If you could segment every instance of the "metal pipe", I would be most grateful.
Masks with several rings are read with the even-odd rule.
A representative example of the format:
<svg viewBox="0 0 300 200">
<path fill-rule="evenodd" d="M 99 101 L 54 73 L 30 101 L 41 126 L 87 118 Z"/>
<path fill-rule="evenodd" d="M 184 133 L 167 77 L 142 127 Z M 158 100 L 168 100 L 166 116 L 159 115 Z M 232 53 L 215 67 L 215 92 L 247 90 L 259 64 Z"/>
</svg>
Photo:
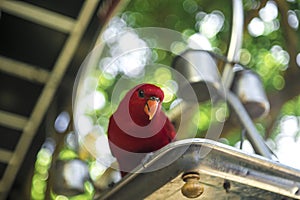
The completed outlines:
<svg viewBox="0 0 300 200">
<path fill-rule="evenodd" d="M 228 61 L 233 62 L 238 62 L 239 60 L 239 52 L 241 48 L 242 44 L 243 32 L 243 26 L 244 20 L 243 7 L 242 0 L 232 0 L 233 13 L 232 20 L 232 26 L 230 42 L 227 57 Z M 224 69 L 223 73 L 222 78 L 223 83 L 226 88 L 229 88 L 231 84 L 233 79 L 233 75 L 232 64 L 230 63 L 226 63 Z"/>
<path fill-rule="evenodd" d="M 232 107 L 238 116 L 245 129 L 246 129 L 246 133 L 247 137 L 253 146 L 255 152 L 267 158 L 272 159 L 274 158 L 272 153 L 268 147 L 265 143 L 262 137 L 258 132 L 253 123 L 249 115 L 242 104 L 238 98 L 235 94 L 228 90 L 226 94 L 227 101 Z"/>
</svg>

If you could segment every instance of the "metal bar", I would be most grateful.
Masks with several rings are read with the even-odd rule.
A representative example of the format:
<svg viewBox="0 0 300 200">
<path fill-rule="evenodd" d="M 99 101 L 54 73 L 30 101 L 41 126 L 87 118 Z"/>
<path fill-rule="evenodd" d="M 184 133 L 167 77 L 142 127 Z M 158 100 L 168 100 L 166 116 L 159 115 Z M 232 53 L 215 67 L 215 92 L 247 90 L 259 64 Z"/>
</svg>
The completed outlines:
<svg viewBox="0 0 300 200">
<path fill-rule="evenodd" d="M 0 0 L 0 9 L 2 5 L 4 1 L 5 0 Z"/>
<path fill-rule="evenodd" d="M 243 32 L 243 24 L 244 20 L 243 7 L 242 0 L 232 0 L 233 11 L 232 22 L 232 26 L 230 42 L 227 57 L 228 61 L 233 62 L 238 62 L 239 60 L 239 52 L 241 48 L 242 44 Z M 232 64 L 226 62 L 222 76 L 222 80 L 225 87 L 225 88 L 229 88 L 231 84 L 233 79 L 233 75 Z"/>
<path fill-rule="evenodd" d="M 2 11 L 11 14 L 25 19 L 44 26 L 60 31 L 65 33 L 69 33 L 74 27 L 76 20 L 73 19 L 69 17 L 62 15 L 34 5 L 20 1 L 11 1 L 5 0 L 7 1 L 3 1 L 1 7 Z"/>
<path fill-rule="evenodd" d="M 22 116 L 12 113 L 1 110 L 0 111 L 0 125 L 11 128 L 18 130 L 23 130 L 23 129 L 26 125 L 28 121 L 28 119 L 26 117 Z"/>
<path fill-rule="evenodd" d="M 13 154 L 13 152 L 2 149 L 0 149 L 0 162 L 6 163 L 10 163 L 9 162 Z"/>
<path fill-rule="evenodd" d="M 243 7 L 242 0 L 234 0 L 232 1 L 233 7 L 233 16 L 231 37 L 230 41 L 229 48 L 227 56 L 228 60 L 235 62 L 239 61 L 239 55 L 242 44 L 243 32 L 243 20 L 244 22 Z"/>
<path fill-rule="evenodd" d="M 11 159 L 10 163 L 11 165 L 7 167 L 2 179 L 0 183 L 0 199 L 5 199 L 12 185 L 18 171 L 23 161 L 27 151 L 36 132 L 44 116 L 51 101 L 72 58 L 83 34 L 90 21 L 93 14 L 98 4 L 99 0 L 86 0 L 80 12 L 78 20 L 75 25 L 60 54 L 56 62 L 52 72 L 47 83 L 44 88 L 36 104 L 30 117 L 29 121 L 26 126 L 17 145 L 14 153 Z"/>
<path fill-rule="evenodd" d="M 247 131 L 246 133 L 249 140 L 253 146 L 255 152 L 267 158 L 272 159 L 274 155 L 272 153 L 265 143 L 261 135 L 259 134 L 247 112 L 242 104 L 236 95 L 230 91 L 227 91 L 227 95 L 226 93 L 227 100 L 232 107 L 235 111 L 244 127 Z"/>
<path fill-rule="evenodd" d="M 43 83 L 43 84 L 47 82 L 48 79 L 50 74 L 49 71 L 39 68 L 35 66 L 31 65 L 18 61 L 14 60 L 1 56 L 0 57 L 0 71 L 28 80 L 34 82 Z"/>
<path fill-rule="evenodd" d="M 142 165 L 138 166 L 133 173 L 126 176 L 118 183 L 110 189 L 100 194 L 97 200 L 112 199 L 144 199 L 166 184 L 173 184 L 169 182 L 181 173 L 192 169 L 200 171 L 200 180 L 207 175 L 213 176 L 211 180 L 215 180 L 216 177 L 232 181 L 244 188 L 240 193 L 246 197 L 258 195 L 258 193 L 251 194 L 251 190 L 259 190 L 261 195 L 267 194 L 282 200 L 283 196 L 300 199 L 300 195 L 296 193 L 300 186 L 300 171 L 254 154 L 250 154 L 233 147 L 211 140 L 199 138 L 193 138 L 191 139 L 180 140 L 166 146 L 154 153 L 148 161 Z M 204 156 L 200 156 L 203 148 L 209 149 L 209 153 Z M 178 191 L 178 187 L 172 189 L 171 193 L 173 194 Z M 225 195 L 222 185 L 222 181 L 218 181 L 223 193 Z M 208 199 L 215 199 L 212 191 Z M 147 184 L 144 183 L 147 179 Z M 217 184 L 215 188 L 217 191 Z"/>
</svg>

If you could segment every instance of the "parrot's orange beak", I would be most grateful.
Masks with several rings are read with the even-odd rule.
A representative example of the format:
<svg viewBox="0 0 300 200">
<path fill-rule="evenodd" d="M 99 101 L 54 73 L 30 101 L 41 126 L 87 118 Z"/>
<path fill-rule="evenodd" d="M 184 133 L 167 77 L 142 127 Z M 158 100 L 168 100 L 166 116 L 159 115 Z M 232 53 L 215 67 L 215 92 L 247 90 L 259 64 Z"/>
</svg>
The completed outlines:
<svg viewBox="0 0 300 200">
<path fill-rule="evenodd" d="M 145 113 L 149 116 L 149 120 L 153 120 L 152 119 L 156 113 L 158 108 L 159 102 L 159 98 L 155 97 L 151 97 L 149 100 L 148 99 L 144 108 Z"/>
</svg>

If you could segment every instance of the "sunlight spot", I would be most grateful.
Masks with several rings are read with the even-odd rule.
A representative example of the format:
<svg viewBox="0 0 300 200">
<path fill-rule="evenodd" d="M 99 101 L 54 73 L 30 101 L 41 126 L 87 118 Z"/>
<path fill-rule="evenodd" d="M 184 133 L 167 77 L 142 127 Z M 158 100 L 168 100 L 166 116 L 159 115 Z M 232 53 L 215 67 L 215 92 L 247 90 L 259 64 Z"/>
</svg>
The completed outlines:
<svg viewBox="0 0 300 200">
<path fill-rule="evenodd" d="M 263 21 L 268 22 L 269 22 L 277 18 L 278 14 L 278 10 L 276 5 L 274 1 L 268 1 L 265 7 L 263 8 L 259 11 L 259 15 Z"/>
<path fill-rule="evenodd" d="M 115 43 L 118 38 L 118 35 L 120 31 L 120 29 L 122 29 L 126 27 L 126 22 L 118 17 L 115 17 L 110 20 L 110 21 L 107 28 L 105 30 L 102 36 L 103 40 L 110 46 L 111 44 Z"/>
<path fill-rule="evenodd" d="M 156 69 L 154 73 L 154 78 L 158 83 L 163 84 L 167 81 L 171 79 L 172 78 L 170 70 L 166 68 L 161 67 L 157 69 Z"/>
<path fill-rule="evenodd" d="M 178 54 L 185 50 L 186 46 L 186 44 L 182 42 L 176 41 L 175 41 L 171 44 L 171 48 L 170 46 L 172 53 L 177 54 Z"/>
<path fill-rule="evenodd" d="M 92 129 L 93 125 L 92 119 L 89 117 L 83 115 L 81 116 L 80 116 L 77 123 L 78 125 L 78 131 L 80 136 L 83 137 Z"/>
<path fill-rule="evenodd" d="M 264 29 L 265 29 L 263 21 L 259 18 L 256 17 L 252 19 L 248 26 L 248 30 L 251 35 L 255 37 L 262 35 L 264 33 Z"/>
<path fill-rule="evenodd" d="M 119 71 L 118 67 L 116 63 L 111 57 L 106 57 L 102 59 L 101 59 L 99 63 L 99 67 L 102 71 L 102 72 L 107 74 L 111 76 L 113 78 L 115 78 Z"/>
<path fill-rule="evenodd" d="M 85 78 L 83 85 L 84 85 L 84 89 L 83 87 L 84 91 L 86 91 L 88 94 L 88 92 L 92 92 L 95 88 L 97 84 L 98 81 L 97 78 L 92 77 L 89 77 Z"/>
<path fill-rule="evenodd" d="M 166 102 L 164 103 L 170 102 L 173 98 L 174 95 L 171 89 L 167 87 L 161 87 L 162 91 L 163 89 L 164 94 L 164 98 L 163 102 Z"/>
<path fill-rule="evenodd" d="M 226 109 L 223 105 L 223 107 L 221 107 L 218 109 L 217 109 L 216 113 L 216 117 L 217 121 L 222 122 L 224 122 L 226 119 Z"/>
<path fill-rule="evenodd" d="M 224 22 L 224 16 L 222 12 L 218 11 L 213 11 L 212 13 L 205 15 L 205 16 L 201 21 L 200 29 L 199 32 L 208 38 L 212 38 L 217 34 L 218 34 L 221 29 L 222 29 Z"/>
<path fill-rule="evenodd" d="M 273 82 L 273 87 L 274 85 L 275 89 L 279 90 L 283 89 L 285 85 L 285 81 L 283 77 L 280 75 L 276 75 L 273 79 L 272 84 Z"/>
<path fill-rule="evenodd" d="M 295 168 L 300 169 L 300 160 L 298 154 L 300 150 L 300 142 L 299 135 L 297 138 L 297 134 L 299 131 L 299 118 L 295 116 L 285 116 L 280 120 L 280 124 L 279 127 L 280 133 L 276 136 L 275 140 L 276 146 L 274 150 L 281 163 L 288 165 Z"/>
<path fill-rule="evenodd" d="M 271 53 L 274 59 L 281 64 L 286 66 L 286 68 L 289 62 L 290 58 L 290 57 L 288 53 L 287 51 L 286 53 L 286 51 L 282 49 L 282 47 L 278 45 L 274 45 L 270 50 Z"/>
<path fill-rule="evenodd" d="M 124 73 L 127 77 L 138 77 L 142 76 L 144 72 L 144 68 L 148 60 L 151 59 L 151 52 L 146 42 L 140 38 L 133 28 L 128 27 L 128 26 L 124 20 L 118 17 L 114 17 L 111 21 L 108 26 L 103 35 L 104 40 L 109 47 L 110 57 L 105 58 L 100 61 L 99 66 L 102 71 L 114 77 L 120 72 Z"/>
<path fill-rule="evenodd" d="M 200 21 L 204 19 L 203 18 L 208 14 L 202 11 L 201 11 L 197 13 L 195 17 L 196 21 Z"/>
<path fill-rule="evenodd" d="M 106 100 L 104 93 L 101 91 L 95 91 L 94 94 L 94 104 L 93 108 L 96 109 L 101 109 L 105 106 Z"/>
<path fill-rule="evenodd" d="M 299 68 L 300 66 L 300 53 L 298 53 L 296 57 L 296 62 L 298 66 Z"/>
<path fill-rule="evenodd" d="M 286 116 L 282 118 L 280 123 L 281 131 L 282 132 L 281 135 L 290 136 L 294 136 L 296 132 L 299 128 L 298 127 L 298 122 L 296 117 L 294 116 Z"/>
<path fill-rule="evenodd" d="M 246 49 L 241 49 L 240 52 L 240 60 L 241 64 L 245 65 L 249 64 L 250 60 L 251 60 L 251 56 L 250 52 Z"/>
<path fill-rule="evenodd" d="M 68 112 L 64 111 L 60 113 L 56 119 L 54 125 L 55 129 L 58 133 L 62 133 L 66 131 L 69 125 L 70 121 L 70 117 Z"/>
<path fill-rule="evenodd" d="M 194 33 L 196 34 L 191 35 L 188 40 L 188 44 L 190 48 L 194 49 L 207 50 L 212 50 L 212 46 L 208 39 L 206 37 L 199 33 Z"/>
<path fill-rule="evenodd" d="M 172 92 L 172 93 L 176 94 L 178 90 L 178 85 L 176 81 L 172 80 L 169 80 L 165 82 L 165 84 Z"/>
<path fill-rule="evenodd" d="M 295 12 L 291 10 L 289 10 L 288 13 L 288 22 L 290 26 L 296 30 L 297 30 L 299 25 L 299 21 L 297 16 Z"/>
<path fill-rule="evenodd" d="M 85 180 L 87 176 L 88 170 L 87 164 L 84 162 L 80 160 L 68 160 L 63 167 L 63 173 L 62 171 L 64 178 L 64 184 L 65 184 L 72 188 L 76 189 L 80 189 L 82 188 L 83 180 Z"/>
</svg>

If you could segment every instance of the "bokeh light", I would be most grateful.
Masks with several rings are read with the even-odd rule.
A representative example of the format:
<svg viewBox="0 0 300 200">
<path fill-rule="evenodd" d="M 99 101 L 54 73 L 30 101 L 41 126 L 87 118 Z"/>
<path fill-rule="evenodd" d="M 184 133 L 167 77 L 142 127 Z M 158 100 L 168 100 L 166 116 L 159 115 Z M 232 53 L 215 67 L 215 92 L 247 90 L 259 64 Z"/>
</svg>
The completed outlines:
<svg viewBox="0 0 300 200">
<path fill-rule="evenodd" d="M 171 72 L 170 70 L 166 68 L 161 67 L 157 69 L 156 68 L 154 75 L 155 82 L 156 80 L 159 83 L 164 83 L 169 80 L 171 79 Z"/>
<path fill-rule="evenodd" d="M 93 125 L 93 121 L 89 116 L 81 115 L 83 116 L 79 116 L 79 118 L 77 122 L 78 123 L 77 126 L 79 127 L 77 127 L 79 132 L 82 137 L 83 137 L 92 129 Z"/>
<path fill-rule="evenodd" d="M 179 54 L 185 50 L 186 48 L 186 44 L 182 42 L 176 41 L 172 43 L 171 46 L 171 51 L 175 54 Z"/>
<path fill-rule="evenodd" d="M 106 102 L 106 93 L 104 91 L 96 90 L 94 93 L 94 109 L 101 109 L 105 106 Z"/>
<path fill-rule="evenodd" d="M 260 18 L 256 17 L 251 20 L 251 21 L 248 25 L 248 30 L 251 35 L 255 37 L 262 35 L 264 32 L 265 27 L 263 22 Z"/>
<path fill-rule="evenodd" d="M 278 19 L 278 9 L 276 3 L 273 1 L 268 1 L 265 6 L 259 10 L 259 16 L 252 19 L 248 25 L 248 30 L 250 34 L 254 37 L 256 37 L 264 35 L 268 35 L 276 31 L 280 28 L 280 24 Z"/>
<path fill-rule="evenodd" d="M 296 57 L 296 62 L 298 66 L 299 68 L 300 66 L 300 53 L 298 53 Z"/>
<path fill-rule="evenodd" d="M 31 191 L 31 199 L 36 200 L 45 199 L 48 178 L 49 176 L 48 171 L 51 165 L 52 161 L 52 153 L 51 149 L 46 148 L 42 148 L 38 153 L 35 165 L 35 170 L 34 174 L 32 178 Z M 47 139 L 45 143 L 49 143 Z M 45 147 L 49 146 L 49 144 L 44 146 Z"/>
<path fill-rule="evenodd" d="M 289 116 L 287 115 L 282 118 L 280 122 L 279 127 L 280 132 L 279 133 L 275 138 L 274 140 L 276 145 L 275 150 L 276 155 L 277 155 L 280 162 L 295 168 L 300 169 L 300 161 L 298 156 L 297 155 L 300 150 L 300 140 L 299 133 L 300 129 L 299 124 L 299 117 L 293 116 Z"/>
<path fill-rule="evenodd" d="M 208 38 L 212 38 L 216 36 L 217 33 L 222 29 L 224 22 L 224 16 L 222 12 L 220 11 L 213 11 L 212 13 L 208 14 L 207 14 L 201 19 L 200 23 L 199 32 Z"/>
<path fill-rule="evenodd" d="M 251 59 L 251 53 L 246 49 L 241 49 L 240 52 L 240 60 L 241 64 L 246 65 L 248 65 L 250 63 Z"/>
<path fill-rule="evenodd" d="M 188 40 L 188 46 L 193 49 L 197 49 L 204 50 L 212 51 L 212 46 L 210 42 L 206 37 L 199 33 L 194 33 L 196 34 L 191 35 Z"/>
<path fill-rule="evenodd" d="M 66 131 L 69 125 L 70 121 L 70 116 L 68 112 L 64 111 L 60 113 L 56 119 L 54 125 L 55 129 L 58 133 L 62 133 Z"/>
<path fill-rule="evenodd" d="M 299 25 L 299 20 L 295 11 L 289 10 L 288 13 L 288 22 L 291 27 L 296 30 L 298 29 Z"/>
<path fill-rule="evenodd" d="M 198 7 L 198 5 L 196 1 L 192 0 L 185 0 L 183 3 L 183 7 L 185 11 L 192 14 L 193 13 L 197 11 Z"/>
<path fill-rule="evenodd" d="M 144 68 L 148 61 L 151 57 L 151 52 L 147 44 L 144 40 L 140 39 L 136 32 L 126 24 L 124 20 L 118 17 L 114 17 L 109 24 L 107 30 L 106 28 L 103 34 L 103 39 L 109 47 L 110 56 L 100 60 L 99 64 L 100 68 L 104 73 L 111 74 L 114 78 L 119 72 L 124 73 L 127 77 L 132 77 L 143 76 Z"/>
<path fill-rule="evenodd" d="M 224 122 L 226 119 L 228 115 L 228 110 L 226 106 L 227 105 L 222 105 L 224 106 L 221 106 L 218 108 L 217 109 L 215 113 L 217 114 L 215 114 L 216 116 L 216 120 L 220 122 Z"/>
<path fill-rule="evenodd" d="M 285 68 L 282 68 L 280 69 L 285 70 L 286 69 L 290 59 L 290 57 L 288 53 L 282 49 L 282 47 L 278 45 L 274 45 L 270 50 L 270 51 L 273 56 L 275 60 L 275 62 L 277 62 Z"/>
<path fill-rule="evenodd" d="M 265 6 L 266 7 L 262 8 L 259 12 L 259 15 L 262 20 L 266 22 L 269 22 L 277 18 L 278 14 L 278 11 L 276 3 L 273 1 L 268 1 Z"/>
</svg>

